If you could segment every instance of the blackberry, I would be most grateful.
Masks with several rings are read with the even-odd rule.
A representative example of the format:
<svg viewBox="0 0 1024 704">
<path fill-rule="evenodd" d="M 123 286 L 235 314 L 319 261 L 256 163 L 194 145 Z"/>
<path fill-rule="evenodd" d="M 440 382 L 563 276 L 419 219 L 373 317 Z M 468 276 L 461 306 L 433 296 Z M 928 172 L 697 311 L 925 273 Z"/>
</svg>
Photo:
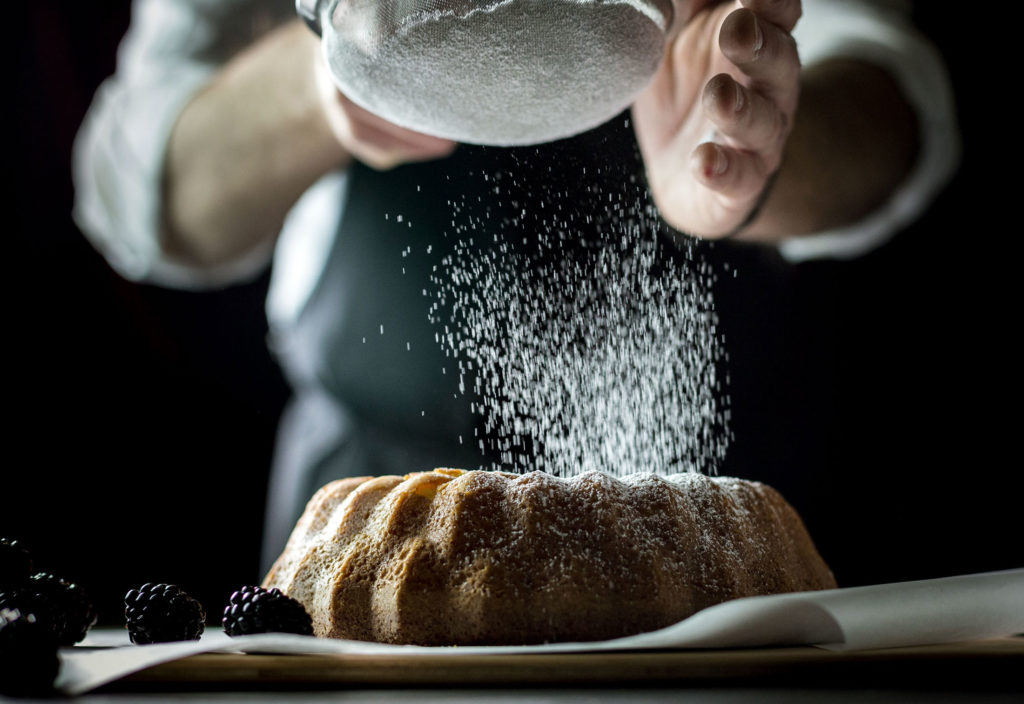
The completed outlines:
<svg viewBox="0 0 1024 704">
<path fill-rule="evenodd" d="M 52 693 L 54 681 L 59 669 L 58 646 L 48 626 L 37 620 L 34 614 L 22 612 L 16 609 L 0 609 L 0 694 L 8 696 L 39 696 Z"/>
<path fill-rule="evenodd" d="M 97 611 L 82 587 L 48 573 L 37 573 L 19 586 L 5 592 L 0 592 L 0 608 L 14 608 L 25 614 L 33 614 L 36 621 L 50 629 L 58 646 L 70 646 L 82 640 L 91 626 L 97 621 Z"/>
<path fill-rule="evenodd" d="M 130 590 L 125 597 L 125 609 L 126 624 L 132 643 L 143 644 L 191 640 L 198 640 L 204 632 L 206 614 L 201 604 L 176 585 L 146 583 L 140 588 Z"/>
<path fill-rule="evenodd" d="M 29 579 L 33 572 L 32 559 L 30 553 L 23 543 L 6 538 L 0 538 L 0 592 L 15 588 Z"/>
<path fill-rule="evenodd" d="M 302 605 L 276 588 L 269 590 L 253 586 L 245 586 L 232 594 L 224 611 L 222 622 L 225 632 L 230 636 L 236 636 L 267 632 L 290 633 L 309 635 L 313 634 L 311 618 Z"/>
</svg>

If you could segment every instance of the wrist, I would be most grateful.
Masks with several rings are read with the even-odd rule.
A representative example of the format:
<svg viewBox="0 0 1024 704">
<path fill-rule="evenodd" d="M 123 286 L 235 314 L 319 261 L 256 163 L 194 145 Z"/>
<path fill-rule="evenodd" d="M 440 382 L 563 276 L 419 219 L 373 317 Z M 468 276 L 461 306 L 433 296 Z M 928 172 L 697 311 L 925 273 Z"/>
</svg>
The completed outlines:
<svg viewBox="0 0 1024 704">
<path fill-rule="evenodd" d="M 764 185 L 754 204 L 743 221 L 730 232 L 722 237 L 729 238 L 742 239 L 745 232 L 749 229 L 753 229 L 760 218 L 772 194 L 779 175 L 780 168 L 770 174 L 766 180 Z"/>
</svg>

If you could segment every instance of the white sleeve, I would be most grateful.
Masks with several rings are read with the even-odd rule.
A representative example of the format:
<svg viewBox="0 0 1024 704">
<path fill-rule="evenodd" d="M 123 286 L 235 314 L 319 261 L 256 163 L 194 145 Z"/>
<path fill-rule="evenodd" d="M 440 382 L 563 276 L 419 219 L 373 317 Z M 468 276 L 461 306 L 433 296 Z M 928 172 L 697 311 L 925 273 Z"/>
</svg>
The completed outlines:
<svg viewBox="0 0 1024 704">
<path fill-rule="evenodd" d="M 960 162 L 960 139 L 952 88 L 942 59 L 932 44 L 913 29 L 893 3 L 870 2 L 865 0 L 803 0 L 804 13 L 794 32 L 804 66 L 835 57 L 862 59 L 887 70 L 897 82 L 916 114 L 919 127 L 919 150 L 916 163 L 907 178 L 880 207 L 858 222 L 845 227 L 786 240 L 780 244 L 780 251 L 787 260 L 796 262 L 817 258 L 855 258 L 887 242 L 894 234 L 920 216 L 954 174 Z"/>
<path fill-rule="evenodd" d="M 131 26 L 118 50 L 116 74 L 102 83 L 76 137 L 73 156 L 75 194 L 74 217 L 78 227 L 119 273 L 129 279 L 182 288 L 204 288 L 218 286 L 256 276 L 270 260 L 270 246 L 214 270 L 198 270 L 174 261 L 160 249 L 162 173 L 167 142 L 178 115 L 193 96 L 204 87 L 222 64 L 256 37 L 291 14 L 291 3 L 248 0 L 138 0 L 133 4 Z"/>
</svg>

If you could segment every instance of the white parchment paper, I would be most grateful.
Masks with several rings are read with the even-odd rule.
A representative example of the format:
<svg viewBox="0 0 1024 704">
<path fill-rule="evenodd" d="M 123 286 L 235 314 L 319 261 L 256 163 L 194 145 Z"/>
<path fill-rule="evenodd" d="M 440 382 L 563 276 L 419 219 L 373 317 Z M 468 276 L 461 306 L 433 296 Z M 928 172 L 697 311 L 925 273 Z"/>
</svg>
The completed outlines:
<svg viewBox="0 0 1024 704">
<path fill-rule="evenodd" d="M 1005 571 L 911 582 L 740 599 L 710 607 L 674 625 L 661 630 L 608 641 L 527 646 L 486 646 L 438 647 L 400 646 L 269 633 L 231 639 L 222 632 L 210 632 L 199 641 L 139 646 L 106 647 L 101 637 L 88 638 L 81 647 L 61 649 L 62 666 L 56 686 L 66 694 L 77 695 L 149 667 L 202 652 L 386 654 L 419 657 L 425 655 L 458 657 L 468 655 L 660 649 L 698 649 L 812 645 L 834 650 L 854 650 L 962 642 L 1024 633 L 1024 568 Z M 123 643 L 127 637 L 121 632 L 116 638 Z"/>
</svg>

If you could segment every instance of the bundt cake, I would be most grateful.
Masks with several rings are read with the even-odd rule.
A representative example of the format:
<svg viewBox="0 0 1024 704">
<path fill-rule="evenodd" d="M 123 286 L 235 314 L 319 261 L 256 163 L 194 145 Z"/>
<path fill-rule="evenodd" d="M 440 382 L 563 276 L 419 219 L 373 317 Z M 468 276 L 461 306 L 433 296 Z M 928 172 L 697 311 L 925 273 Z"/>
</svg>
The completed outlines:
<svg viewBox="0 0 1024 704">
<path fill-rule="evenodd" d="M 618 479 L 593 471 L 566 480 L 538 472 L 519 475 L 498 472 L 441 469 L 408 475 L 341 479 L 325 486 L 312 499 L 262 586 L 276 587 L 303 604 L 312 617 L 316 636 L 421 645 L 512 644 L 606 639 L 659 629 L 721 601 L 747 596 L 836 587 L 831 572 L 817 552 L 798 514 L 774 489 L 757 482 L 687 473 L 666 477 L 643 473 Z"/>
</svg>

